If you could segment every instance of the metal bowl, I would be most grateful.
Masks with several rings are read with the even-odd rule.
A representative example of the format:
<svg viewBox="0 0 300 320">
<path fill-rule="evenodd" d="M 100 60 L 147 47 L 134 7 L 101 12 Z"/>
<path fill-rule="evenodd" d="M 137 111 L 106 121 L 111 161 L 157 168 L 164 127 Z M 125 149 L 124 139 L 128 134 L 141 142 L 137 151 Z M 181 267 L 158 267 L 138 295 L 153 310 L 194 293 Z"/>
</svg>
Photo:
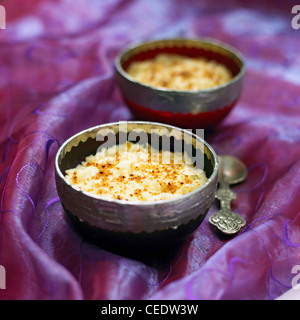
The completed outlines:
<svg viewBox="0 0 300 320">
<path fill-rule="evenodd" d="M 131 121 L 104 124 L 82 131 L 65 141 L 58 150 L 55 161 L 57 191 L 64 209 L 72 224 L 85 238 L 107 249 L 124 252 L 154 251 L 172 246 L 181 242 L 197 228 L 205 217 L 214 198 L 217 182 L 219 163 L 215 152 L 204 140 L 190 131 L 171 126 L 158 123 Z M 142 133 L 149 143 L 156 137 L 160 141 L 167 138 L 170 142 L 169 146 L 160 142 L 162 149 L 171 148 L 171 152 L 180 145 L 193 159 L 195 165 L 204 169 L 208 179 L 206 183 L 195 190 L 172 200 L 144 201 L 106 200 L 77 189 L 65 179 L 65 170 L 75 167 L 89 155 L 95 154 L 97 150 L 127 141 L 138 143 Z"/>
<path fill-rule="evenodd" d="M 185 128 L 212 128 L 221 122 L 229 113 L 235 105 L 241 93 L 245 71 L 245 64 L 242 55 L 235 49 L 217 40 L 204 38 L 206 39 L 171 39 L 159 40 L 135 44 L 131 44 L 119 53 L 115 61 L 116 77 L 117 82 L 124 100 L 138 120 L 156 121 L 173 125 Z M 233 75 L 233 79 L 227 83 L 210 89 L 200 90 L 191 90 L 181 91 L 154 87 L 146 85 L 134 80 L 126 71 L 131 63 L 135 61 L 142 61 L 150 59 L 160 53 L 177 54 L 192 57 L 204 57 L 210 60 L 214 60 L 228 67 L 231 71 Z"/>
</svg>

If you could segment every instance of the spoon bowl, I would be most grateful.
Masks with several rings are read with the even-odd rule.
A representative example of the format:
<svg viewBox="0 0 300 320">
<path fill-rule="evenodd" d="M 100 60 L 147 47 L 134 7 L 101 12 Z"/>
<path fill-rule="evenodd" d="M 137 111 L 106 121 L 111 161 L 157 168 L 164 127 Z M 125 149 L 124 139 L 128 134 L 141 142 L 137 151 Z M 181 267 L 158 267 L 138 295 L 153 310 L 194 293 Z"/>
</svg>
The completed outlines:
<svg viewBox="0 0 300 320">
<path fill-rule="evenodd" d="M 232 184 L 236 184 L 241 182 L 245 180 L 247 176 L 247 168 L 245 164 L 237 158 L 229 155 L 223 155 L 218 157 L 220 165 L 219 170 L 220 180 L 222 179 L 225 183 Z"/>
</svg>

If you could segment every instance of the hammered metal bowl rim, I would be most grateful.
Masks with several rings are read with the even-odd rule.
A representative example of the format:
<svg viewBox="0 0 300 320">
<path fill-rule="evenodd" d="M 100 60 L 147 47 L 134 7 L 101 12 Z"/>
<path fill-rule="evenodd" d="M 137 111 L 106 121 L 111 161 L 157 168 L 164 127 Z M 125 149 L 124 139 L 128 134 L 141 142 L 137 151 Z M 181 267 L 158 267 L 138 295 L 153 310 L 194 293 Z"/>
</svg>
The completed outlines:
<svg viewBox="0 0 300 320">
<path fill-rule="evenodd" d="M 185 129 L 178 127 L 162 123 L 157 122 L 143 121 L 121 121 L 115 122 L 107 123 L 91 127 L 83 130 L 75 134 L 63 142 L 63 143 L 58 150 L 55 157 L 55 170 L 61 180 L 66 184 L 73 190 L 82 194 L 94 200 L 96 200 L 111 203 L 121 204 L 125 206 L 151 206 L 155 205 L 175 203 L 189 198 L 195 194 L 200 192 L 206 188 L 213 182 L 218 174 L 219 168 L 219 160 L 217 155 L 213 148 L 203 139 L 195 134 Z M 141 201 L 131 201 L 112 199 L 105 199 L 74 187 L 65 177 L 61 171 L 59 167 L 59 158 L 61 153 L 67 144 L 77 137 L 87 132 L 91 132 L 105 127 L 113 126 L 126 123 L 129 124 L 155 125 L 167 128 L 172 129 L 178 130 L 188 134 L 198 140 L 204 145 L 206 146 L 213 156 L 214 162 L 214 167 L 213 171 L 211 175 L 205 183 L 196 189 L 181 196 L 177 197 L 173 199 Z"/>
<path fill-rule="evenodd" d="M 155 40 L 143 41 L 139 41 L 130 43 L 123 49 L 119 52 L 115 59 L 115 67 L 118 73 L 128 81 L 134 84 L 159 92 L 178 94 L 190 94 L 192 95 L 202 93 L 213 93 L 228 87 L 235 83 L 239 81 L 244 77 L 246 70 L 246 65 L 245 60 L 241 52 L 232 46 L 226 43 L 216 39 L 208 37 L 202 38 L 166 38 Z M 170 89 L 161 87 L 157 87 L 145 84 L 141 82 L 137 81 L 126 72 L 123 68 L 121 64 L 121 60 L 123 59 L 124 55 L 135 49 L 144 45 L 151 44 L 157 44 L 163 42 L 173 42 L 171 41 L 177 42 L 184 41 L 188 41 L 198 43 L 210 44 L 220 48 L 224 49 L 232 54 L 239 60 L 241 64 L 240 71 L 231 80 L 224 84 L 210 88 L 205 89 L 181 90 Z"/>
</svg>

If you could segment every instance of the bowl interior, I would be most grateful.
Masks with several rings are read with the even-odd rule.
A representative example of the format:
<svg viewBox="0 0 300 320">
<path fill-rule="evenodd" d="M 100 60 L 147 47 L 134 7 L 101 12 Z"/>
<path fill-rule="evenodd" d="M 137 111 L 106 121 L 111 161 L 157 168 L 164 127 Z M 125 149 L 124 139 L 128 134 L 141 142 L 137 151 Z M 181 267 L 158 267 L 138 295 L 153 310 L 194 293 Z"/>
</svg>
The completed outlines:
<svg viewBox="0 0 300 320">
<path fill-rule="evenodd" d="M 172 39 L 168 40 L 159 40 L 138 45 L 128 49 L 121 55 L 120 64 L 122 68 L 126 71 L 132 62 L 149 60 L 162 53 L 171 54 L 176 54 L 193 58 L 198 57 L 203 57 L 209 60 L 214 60 L 226 66 L 232 73 L 234 77 L 239 74 L 243 67 L 243 61 L 237 52 L 232 48 L 230 48 L 223 44 L 218 43 L 214 41 L 204 41 L 188 39 Z"/>
<path fill-rule="evenodd" d="M 103 148 L 108 148 L 116 144 L 121 144 L 127 141 L 134 143 L 143 144 L 146 142 L 153 146 L 159 150 L 167 150 L 173 152 L 184 150 L 193 161 L 195 166 L 205 170 L 208 179 L 211 177 L 214 171 L 215 163 L 215 156 L 211 149 L 204 143 L 197 139 L 193 133 L 189 133 L 185 137 L 185 131 L 178 129 L 178 131 L 174 131 L 174 128 L 170 127 L 166 130 L 166 126 L 160 124 L 150 125 L 145 122 L 140 122 L 140 124 L 127 122 L 129 123 L 117 123 L 109 126 L 109 132 L 104 125 L 102 133 L 100 127 L 92 128 L 79 134 L 74 138 L 67 141 L 59 153 L 58 162 L 58 167 L 62 175 L 65 175 L 65 171 L 78 165 L 88 156 L 95 153 Z M 144 131 L 139 131 L 140 127 Z"/>
</svg>

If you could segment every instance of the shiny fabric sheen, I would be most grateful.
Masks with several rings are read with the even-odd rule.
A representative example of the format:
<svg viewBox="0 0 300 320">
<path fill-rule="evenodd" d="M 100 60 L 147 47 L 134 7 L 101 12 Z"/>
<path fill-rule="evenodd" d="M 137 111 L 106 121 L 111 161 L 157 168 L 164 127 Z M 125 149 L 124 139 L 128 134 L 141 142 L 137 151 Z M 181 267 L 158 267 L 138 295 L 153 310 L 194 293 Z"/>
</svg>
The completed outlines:
<svg viewBox="0 0 300 320">
<path fill-rule="evenodd" d="M 7 13 L 6 30 L 0 30 L 0 190 L 1 202 L 0 225 L 0 265 L 6 269 L 6 289 L 0 289 L 0 299 L 60 299 L 64 300 L 123 299 L 238 299 L 273 300 L 292 288 L 293 267 L 300 264 L 300 196 L 300 94 L 300 30 L 293 30 L 291 22 L 293 1 L 191 1 L 170 0 L 166 1 L 116 0 L 110 1 L 17 0 L 3 2 Z M 54 177 L 54 157 L 61 143 L 76 132 L 103 123 L 134 118 L 122 99 L 114 78 L 114 59 L 119 50 L 132 41 L 173 37 L 205 37 L 212 37 L 226 42 L 240 50 L 245 57 L 247 66 L 244 88 L 241 98 L 226 120 L 214 130 L 205 132 L 205 138 L 219 154 L 231 154 L 241 158 L 248 165 L 248 177 L 244 183 L 234 187 L 238 197 L 231 207 L 248 221 L 246 225 L 236 237 L 223 237 L 208 223 L 208 217 L 218 210 L 218 202 L 214 202 L 204 222 L 180 247 L 164 255 L 137 257 L 118 255 L 102 249 L 86 241 L 70 227 L 58 197 Z"/>
</svg>

